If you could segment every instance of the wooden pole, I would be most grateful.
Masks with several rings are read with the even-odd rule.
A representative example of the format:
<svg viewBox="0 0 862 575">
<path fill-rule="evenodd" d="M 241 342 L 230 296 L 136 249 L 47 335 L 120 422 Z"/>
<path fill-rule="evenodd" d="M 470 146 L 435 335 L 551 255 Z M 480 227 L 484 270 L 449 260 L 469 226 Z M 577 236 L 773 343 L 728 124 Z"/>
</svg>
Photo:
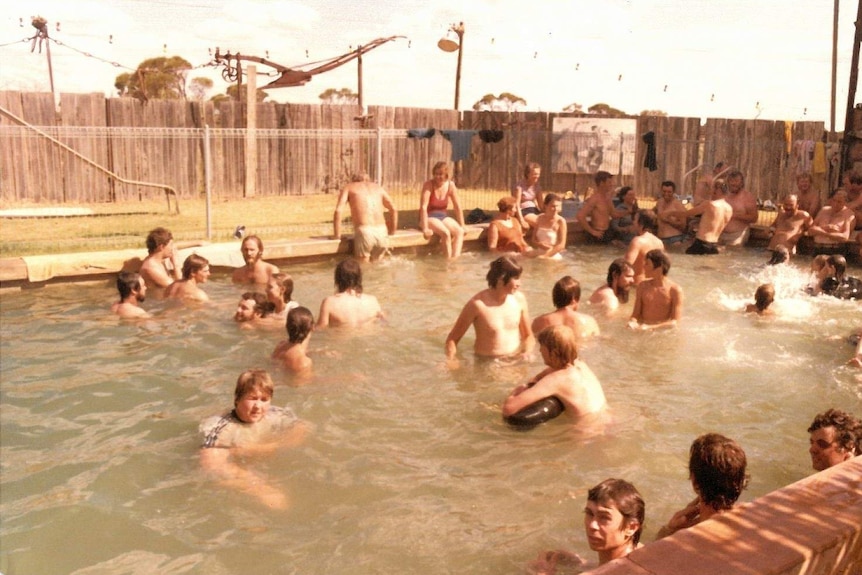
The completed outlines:
<svg viewBox="0 0 862 575">
<path fill-rule="evenodd" d="M 460 95 L 460 87 L 462 64 L 463 47 L 464 27 L 463 21 L 458 26 L 453 28 L 457 35 L 459 40 L 458 55 L 457 62 L 455 90 L 454 107 L 455 111 L 459 109 Z"/>
<path fill-rule="evenodd" d="M 837 55 L 838 33 L 839 0 L 834 0 L 833 19 L 832 57 L 831 66 L 831 94 L 830 117 L 830 130 L 833 134 L 836 129 L 836 100 L 837 78 Z"/>
<path fill-rule="evenodd" d="M 854 122 L 854 103 L 858 86 L 858 77 L 860 54 L 860 44 L 862 44 L 862 1 L 859 5 L 855 23 L 855 32 L 851 63 L 847 105 L 845 119 L 845 123 L 844 134 L 842 139 L 841 160 L 841 171 L 838 176 L 843 175 L 844 171 L 853 167 L 849 165 L 849 153 L 850 139 L 849 135 L 853 132 Z"/>
<path fill-rule="evenodd" d="M 256 65 L 248 65 L 247 70 L 248 76 L 246 94 L 246 107 L 247 111 L 246 120 L 246 143 L 245 166 L 245 178 L 244 197 L 254 197 L 256 192 L 257 157 L 256 134 Z"/>
<path fill-rule="evenodd" d="M 359 112 L 364 115 L 363 98 L 363 83 L 362 60 L 362 46 L 357 47 L 358 56 L 357 60 L 358 66 L 358 104 L 362 112 Z"/>
</svg>

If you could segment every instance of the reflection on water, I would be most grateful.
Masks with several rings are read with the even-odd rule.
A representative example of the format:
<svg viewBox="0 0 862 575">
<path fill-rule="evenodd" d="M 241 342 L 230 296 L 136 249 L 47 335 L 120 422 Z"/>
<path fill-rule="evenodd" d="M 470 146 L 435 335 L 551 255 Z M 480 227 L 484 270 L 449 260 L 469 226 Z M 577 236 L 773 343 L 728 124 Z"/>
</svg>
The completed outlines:
<svg viewBox="0 0 862 575">
<path fill-rule="evenodd" d="M 862 322 L 858 303 L 801 295 L 808 270 L 764 268 L 762 252 L 704 258 L 674 255 L 670 274 L 685 290 L 684 320 L 678 329 L 652 334 L 627 331 L 624 316 L 598 318 L 604 334 L 580 352 L 604 384 L 615 422 L 602 436 L 584 434 L 559 420 L 526 433 L 509 430 L 500 420 L 500 406 L 508 391 L 540 369 L 540 358 L 519 366 L 472 360 L 472 331 L 461 343 L 462 369 L 450 373 L 443 365 L 443 340 L 464 302 L 484 286 L 489 254 L 466 254 L 459 262 L 401 257 L 365 269 L 365 290 L 381 299 L 389 322 L 357 333 L 332 330 L 311 334 L 316 375 L 310 384 L 296 387 L 287 373 L 272 371 L 278 383 L 274 403 L 290 405 L 314 430 L 303 446 L 244 463 L 269 476 L 288 493 L 293 505 L 287 513 L 269 512 L 249 498 L 209 483 L 197 467 L 198 422 L 228 407 L 237 374 L 247 367 L 264 367 L 283 330 L 239 331 L 230 319 L 240 290 L 221 277 L 205 287 L 215 303 L 207 307 L 170 308 L 161 302 L 146 302 L 157 317 L 143 324 L 121 324 L 106 314 L 115 291 L 108 285 L 65 286 L 2 294 L 1 479 L 0 569 L 5 573 L 348 573 L 413 572 L 518 573 L 542 549 L 567 548 L 592 558 L 581 529 L 585 489 L 610 476 L 631 480 L 647 499 L 646 541 L 691 496 L 685 465 L 689 443 L 698 434 L 713 430 L 735 438 L 748 452 L 752 481 L 746 501 L 810 473 L 805 429 L 816 412 L 835 405 L 862 414 L 861 374 L 842 365 L 853 349 L 841 339 Z M 552 283 L 567 273 L 581 280 L 586 297 L 603 279 L 613 253 L 581 247 L 559 262 L 526 261 L 522 284 L 534 315 L 550 310 Z M 332 288 L 332 262 L 291 267 L 297 301 L 315 311 Z M 739 311 L 765 281 L 776 284 L 778 318 L 757 319 Z"/>
</svg>

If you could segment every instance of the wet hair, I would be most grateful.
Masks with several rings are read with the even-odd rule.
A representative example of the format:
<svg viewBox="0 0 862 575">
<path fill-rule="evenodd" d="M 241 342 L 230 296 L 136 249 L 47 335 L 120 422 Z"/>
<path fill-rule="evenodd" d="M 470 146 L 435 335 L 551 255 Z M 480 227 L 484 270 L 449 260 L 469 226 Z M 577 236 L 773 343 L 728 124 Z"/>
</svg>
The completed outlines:
<svg viewBox="0 0 862 575">
<path fill-rule="evenodd" d="M 606 171 L 597 171 L 594 177 L 594 182 L 595 180 L 596 185 L 600 185 L 606 181 L 612 179 L 613 175 Z"/>
<path fill-rule="evenodd" d="M 817 254 L 812 260 L 811 265 L 812 271 L 818 272 L 823 269 L 829 258 L 829 256 L 825 254 Z"/>
<path fill-rule="evenodd" d="M 448 179 L 449 174 L 450 176 L 449 171 L 448 162 L 442 161 L 438 161 L 440 162 L 435 163 L 432 169 L 432 175 L 435 171 L 436 172 L 442 168 L 445 169 L 446 175 Z"/>
<path fill-rule="evenodd" d="M 767 283 L 759 286 L 756 290 L 754 296 L 756 309 L 761 312 L 764 311 L 773 303 L 775 295 L 775 289 L 772 283 Z"/>
<path fill-rule="evenodd" d="M 190 254 L 184 261 L 182 268 L 182 277 L 186 280 L 190 279 L 191 275 L 201 270 L 209 265 L 209 261 L 205 258 L 196 254 Z"/>
<path fill-rule="evenodd" d="M 149 232 L 146 238 L 146 246 L 149 254 L 153 254 L 162 246 L 169 244 L 173 238 L 172 234 L 168 229 L 161 227 L 157 227 Z"/>
<path fill-rule="evenodd" d="M 543 204 L 546 206 L 553 203 L 559 201 L 563 200 L 555 193 L 552 192 L 545 195 L 543 199 Z"/>
<path fill-rule="evenodd" d="M 362 293 L 363 289 L 362 284 L 362 273 L 359 261 L 353 258 L 349 258 L 338 263 L 334 272 L 334 281 L 339 293 L 345 292 L 349 289 L 353 289 L 358 293 Z"/>
<path fill-rule="evenodd" d="M 539 344 L 547 349 L 550 355 L 558 360 L 564 365 L 572 364 L 578 357 L 577 338 L 573 329 L 565 325 L 555 325 L 543 329 L 536 337 Z"/>
<path fill-rule="evenodd" d="M 695 439 L 690 448 L 689 467 L 690 476 L 696 491 L 704 503 L 717 511 L 731 509 L 748 483 L 746 471 L 747 462 L 744 450 L 733 440 L 717 433 L 707 433 Z"/>
<path fill-rule="evenodd" d="M 835 269 L 835 277 L 840 280 L 844 277 L 846 270 L 846 258 L 843 256 L 838 254 L 834 254 L 827 257 L 826 263 Z"/>
<path fill-rule="evenodd" d="M 501 256 L 495 260 L 490 264 L 488 273 L 486 275 L 486 279 L 490 288 L 495 288 L 501 279 L 504 285 L 508 283 L 512 278 L 519 278 L 522 273 L 523 269 L 511 256 Z"/>
<path fill-rule="evenodd" d="M 788 261 L 790 257 L 789 250 L 785 247 L 787 246 L 779 245 L 772 251 L 772 255 L 770 259 L 767 263 L 767 265 L 776 265 L 784 263 Z"/>
<path fill-rule="evenodd" d="M 529 177 L 533 169 L 541 169 L 541 165 L 535 162 L 530 162 L 525 165 L 523 174 L 525 179 Z"/>
<path fill-rule="evenodd" d="M 637 212 L 636 219 L 643 229 L 654 234 L 657 232 L 657 215 L 651 210 L 641 209 Z"/>
<path fill-rule="evenodd" d="M 661 182 L 661 187 L 668 187 L 672 188 L 675 193 L 676 190 L 676 185 L 673 181 L 669 180 L 668 180 Z"/>
<path fill-rule="evenodd" d="M 287 315 L 286 322 L 286 329 L 290 343 L 301 343 L 308 337 L 313 328 L 314 321 L 312 312 L 306 307 L 299 306 L 290 310 Z"/>
<path fill-rule="evenodd" d="M 574 302 L 579 302 L 581 295 L 581 290 L 580 283 L 575 279 L 567 275 L 557 281 L 552 288 L 552 301 L 556 309 L 564 308 Z"/>
<path fill-rule="evenodd" d="M 833 427 L 835 430 L 835 439 L 841 449 L 853 453 L 853 455 L 862 455 L 862 421 L 850 414 L 841 410 L 832 408 L 824 412 L 816 415 L 813 421 L 807 430 L 810 433 L 818 429 L 826 427 Z"/>
<path fill-rule="evenodd" d="M 613 260 L 608 269 L 606 281 L 608 286 L 612 286 L 613 280 L 622 275 L 626 268 L 629 268 L 633 270 L 633 266 L 624 258 L 618 258 Z"/>
<path fill-rule="evenodd" d="M 655 268 L 661 267 L 663 275 L 667 275 L 671 266 L 670 260 L 666 253 L 661 249 L 655 249 L 648 251 L 645 255 L 645 259 L 650 261 Z"/>
<path fill-rule="evenodd" d="M 632 537 L 634 547 L 638 545 L 643 529 L 645 521 L 645 503 L 641 495 L 633 484 L 621 479 L 608 478 L 590 489 L 586 500 L 607 507 L 612 504 L 622 515 L 626 522 L 638 521 L 638 528 Z"/>
<path fill-rule="evenodd" d="M 282 289 L 284 302 L 288 303 L 291 301 L 294 288 L 294 283 L 290 275 L 282 272 L 272 274 L 271 278 L 275 280 L 278 286 Z"/>
<path fill-rule="evenodd" d="M 234 395 L 235 399 L 234 406 L 246 395 L 252 392 L 259 392 L 271 400 L 274 393 L 274 385 L 270 376 L 266 370 L 260 369 L 248 369 L 240 374 L 237 380 Z"/>
<path fill-rule="evenodd" d="M 267 299 L 266 294 L 258 292 L 246 292 L 241 295 L 242 300 L 251 300 L 255 302 L 254 311 L 260 314 L 261 319 L 266 317 L 275 311 L 275 305 Z"/>
<path fill-rule="evenodd" d="M 245 243 L 249 241 L 253 241 L 257 244 L 258 250 L 262 255 L 264 249 L 262 240 L 256 235 L 249 235 L 242 241 L 241 246 L 245 244 Z"/>
<path fill-rule="evenodd" d="M 516 201 L 514 197 L 509 196 L 505 196 L 500 199 L 497 203 L 498 210 L 502 213 L 505 213 L 509 210 L 516 205 Z"/>
<path fill-rule="evenodd" d="M 139 273 L 124 271 L 118 274 L 116 285 L 119 293 L 120 299 L 123 300 L 139 289 L 140 281 L 141 277 Z"/>
</svg>

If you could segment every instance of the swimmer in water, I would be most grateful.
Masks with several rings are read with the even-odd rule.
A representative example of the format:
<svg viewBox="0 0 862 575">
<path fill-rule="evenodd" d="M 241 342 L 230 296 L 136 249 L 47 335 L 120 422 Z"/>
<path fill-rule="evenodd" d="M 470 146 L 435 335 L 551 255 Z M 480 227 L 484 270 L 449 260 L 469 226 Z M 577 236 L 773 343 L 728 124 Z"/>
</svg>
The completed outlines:
<svg viewBox="0 0 862 575">
<path fill-rule="evenodd" d="M 191 254 L 185 259 L 182 269 L 182 279 L 176 281 L 172 283 L 165 289 L 164 297 L 168 299 L 180 299 L 201 302 L 209 302 L 209 297 L 198 285 L 206 283 L 210 275 L 210 267 L 207 259 L 196 254 Z"/>
<path fill-rule="evenodd" d="M 556 325 L 544 329 L 537 337 L 542 357 L 547 367 L 528 382 L 515 388 L 505 401 L 502 410 L 503 416 L 507 417 L 536 402 L 551 396 L 558 398 L 565 407 L 565 412 L 574 418 L 605 411 L 607 404 L 601 384 L 593 372 L 583 361 L 578 359 L 577 341 L 574 331 L 566 325 Z"/>
<path fill-rule="evenodd" d="M 556 282 L 552 290 L 552 300 L 556 310 L 539 316 L 533 320 L 531 328 L 535 335 L 547 327 L 554 325 L 567 325 L 573 329 L 579 341 L 589 337 L 599 335 L 600 329 L 595 319 L 588 315 L 577 311 L 579 307 L 581 294 L 580 282 L 567 275 Z"/>
<path fill-rule="evenodd" d="M 262 241 L 257 235 L 250 235 L 244 239 L 241 245 L 241 252 L 245 265 L 235 270 L 232 275 L 232 279 L 233 283 L 243 284 L 266 285 L 272 275 L 279 272 L 278 267 L 273 264 L 266 262 L 262 259 L 264 249 Z"/>
<path fill-rule="evenodd" d="M 314 327 L 314 319 L 311 311 L 301 306 L 290 310 L 287 315 L 286 328 L 288 339 L 279 343 L 271 355 L 272 359 L 278 361 L 288 370 L 295 373 L 309 372 L 312 367 L 312 359 L 307 355 L 311 332 Z"/>
<path fill-rule="evenodd" d="M 120 298 L 118 302 L 112 304 L 111 312 L 123 319 L 148 318 L 152 316 L 138 305 L 145 300 L 147 288 L 143 279 L 138 273 L 132 272 L 121 272 L 118 276 L 116 283 Z"/>
<path fill-rule="evenodd" d="M 288 508 L 288 496 L 280 489 L 272 485 L 266 477 L 239 464 L 236 460 L 255 455 L 272 453 L 280 448 L 295 446 L 303 441 L 307 433 L 307 427 L 299 421 L 290 409 L 271 406 L 274 389 L 272 380 L 266 371 L 259 369 L 251 369 L 242 373 L 237 380 L 234 395 L 234 408 L 223 415 L 208 418 L 199 426 L 204 438 L 200 453 L 200 462 L 203 469 L 218 478 L 221 484 L 252 496 L 270 508 L 281 510 Z"/>
<path fill-rule="evenodd" d="M 603 308 L 609 312 L 616 310 L 621 303 L 628 303 L 630 290 L 634 283 L 634 270 L 631 264 L 623 258 L 618 258 L 611 263 L 608 269 L 606 283 L 594 291 L 589 299 L 589 303 Z"/>
<path fill-rule="evenodd" d="M 336 266 L 334 277 L 337 293 L 327 297 L 322 301 L 316 327 L 323 328 L 330 326 L 336 326 L 357 327 L 376 320 L 383 320 L 385 317 L 377 297 L 363 293 L 361 265 L 356 258 L 349 258 L 342 261 Z"/>
<path fill-rule="evenodd" d="M 274 315 L 285 316 L 287 312 L 299 306 L 298 302 L 292 300 L 292 296 L 294 288 L 294 283 L 292 278 L 289 274 L 283 273 L 274 273 L 269 279 L 266 286 L 266 294 L 268 299 L 275 307 Z"/>
<path fill-rule="evenodd" d="M 648 252 L 645 256 L 644 270 L 647 279 L 638 285 L 633 312 L 628 325 L 632 329 L 649 330 L 658 328 L 675 326 L 682 317 L 683 291 L 679 285 L 666 277 L 671 265 L 670 260 L 663 250 L 655 249 Z"/>
<path fill-rule="evenodd" d="M 603 481 L 589 490 L 586 505 L 584 509 L 584 528 L 590 549 L 598 553 L 598 564 L 603 565 L 613 560 L 626 556 L 636 549 L 643 547 L 640 541 L 645 521 L 645 503 L 637 489 L 630 483 L 624 480 L 611 478 Z M 579 556 L 567 551 L 560 550 L 543 553 L 531 566 L 531 571 L 539 575 L 555 575 L 558 566 L 577 566 L 588 567 L 585 561 Z"/>
<path fill-rule="evenodd" d="M 242 294 L 233 319 L 239 324 L 242 329 L 251 329 L 262 323 L 261 320 L 269 317 L 274 310 L 274 305 L 268 300 L 266 295 L 258 292 L 246 292 Z"/>
<path fill-rule="evenodd" d="M 774 302 L 775 292 L 775 288 L 771 283 L 759 285 L 754 294 L 755 304 L 747 304 L 744 310 L 747 313 L 755 313 L 759 316 L 769 316 L 774 315 L 774 310 L 768 308 Z"/>
</svg>

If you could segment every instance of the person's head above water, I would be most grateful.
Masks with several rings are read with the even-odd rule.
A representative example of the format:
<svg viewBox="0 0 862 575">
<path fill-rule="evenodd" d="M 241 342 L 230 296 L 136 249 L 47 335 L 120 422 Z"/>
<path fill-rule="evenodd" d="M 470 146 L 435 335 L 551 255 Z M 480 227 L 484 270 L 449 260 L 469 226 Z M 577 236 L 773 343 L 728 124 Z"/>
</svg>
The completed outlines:
<svg viewBox="0 0 862 575">
<path fill-rule="evenodd" d="M 862 455 L 862 422 L 850 414 L 839 409 L 830 409 L 817 415 L 807 430 L 810 435 L 810 443 L 809 452 L 812 462 L 812 466 L 817 472 L 838 464 L 857 455 Z"/>
<path fill-rule="evenodd" d="M 334 273 L 334 279 L 338 292 L 341 293 L 351 289 L 358 293 L 362 293 L 363 289 L 362 282 L 362 271 L 359 261 L 354 258 L 349 258 L 338 263 Z"/>
<path fill-rule="evenodd" d="M 255 423 L 265 416 L 274 393 L 274 384 L 268 373 L 262 369 L 249 369 L 240 374 L 237 380 L 234 395 L 234 405 L 237 418 L 246 423 Z"/>
<path fill-rule="evenodd" d="M 587 502 L 584 512 L 584 526 L 590 548 L 599 553 L 600 564 L 626 555 L 637 547 L 643 530 L 645 519 L 645 503 L 637 489 L 630 483 L 624 480 L 611 478 L 603 481 L 588 491 Z"/>
<path fill-rule="evenodd" d="M 552 288 L 552 298 L 553 304 L 556 309 L 560 309 L 579 302 L 581 297 L 581 290 L 580 283 L 575 279 L 567 275 L 557 281 Z"/>
<path fill-rule="evenodd" d="M 690 448 L 689 469 L 691 481 L 695 491 L 700 497 L 703 503 L 717 511 L 731 509 L 748 483 L 748 477 L 746 473 L 747 461 L 744 450 L 733 440 L 717 433 L 707 433 L 695 439 Z"/>
<path fill-rule="evenodd" d="M 286 329 L 288 336 L 288 341 L 293 344 L 303 342 L 309 335 L 313 329 L 314 321 L 312 312 L 306 307 L 299 306 L 289 311 L 286 320 Z"/>
<path fill-rule="evenodd" d="M 499 285 L 504 285 L 508 284 L 510 280 L 520 278 L 523 269 L 511 256 L 502 256 L 491 262 L 486 278 L 489 287 L 493 289 Z"/>
</svg>

